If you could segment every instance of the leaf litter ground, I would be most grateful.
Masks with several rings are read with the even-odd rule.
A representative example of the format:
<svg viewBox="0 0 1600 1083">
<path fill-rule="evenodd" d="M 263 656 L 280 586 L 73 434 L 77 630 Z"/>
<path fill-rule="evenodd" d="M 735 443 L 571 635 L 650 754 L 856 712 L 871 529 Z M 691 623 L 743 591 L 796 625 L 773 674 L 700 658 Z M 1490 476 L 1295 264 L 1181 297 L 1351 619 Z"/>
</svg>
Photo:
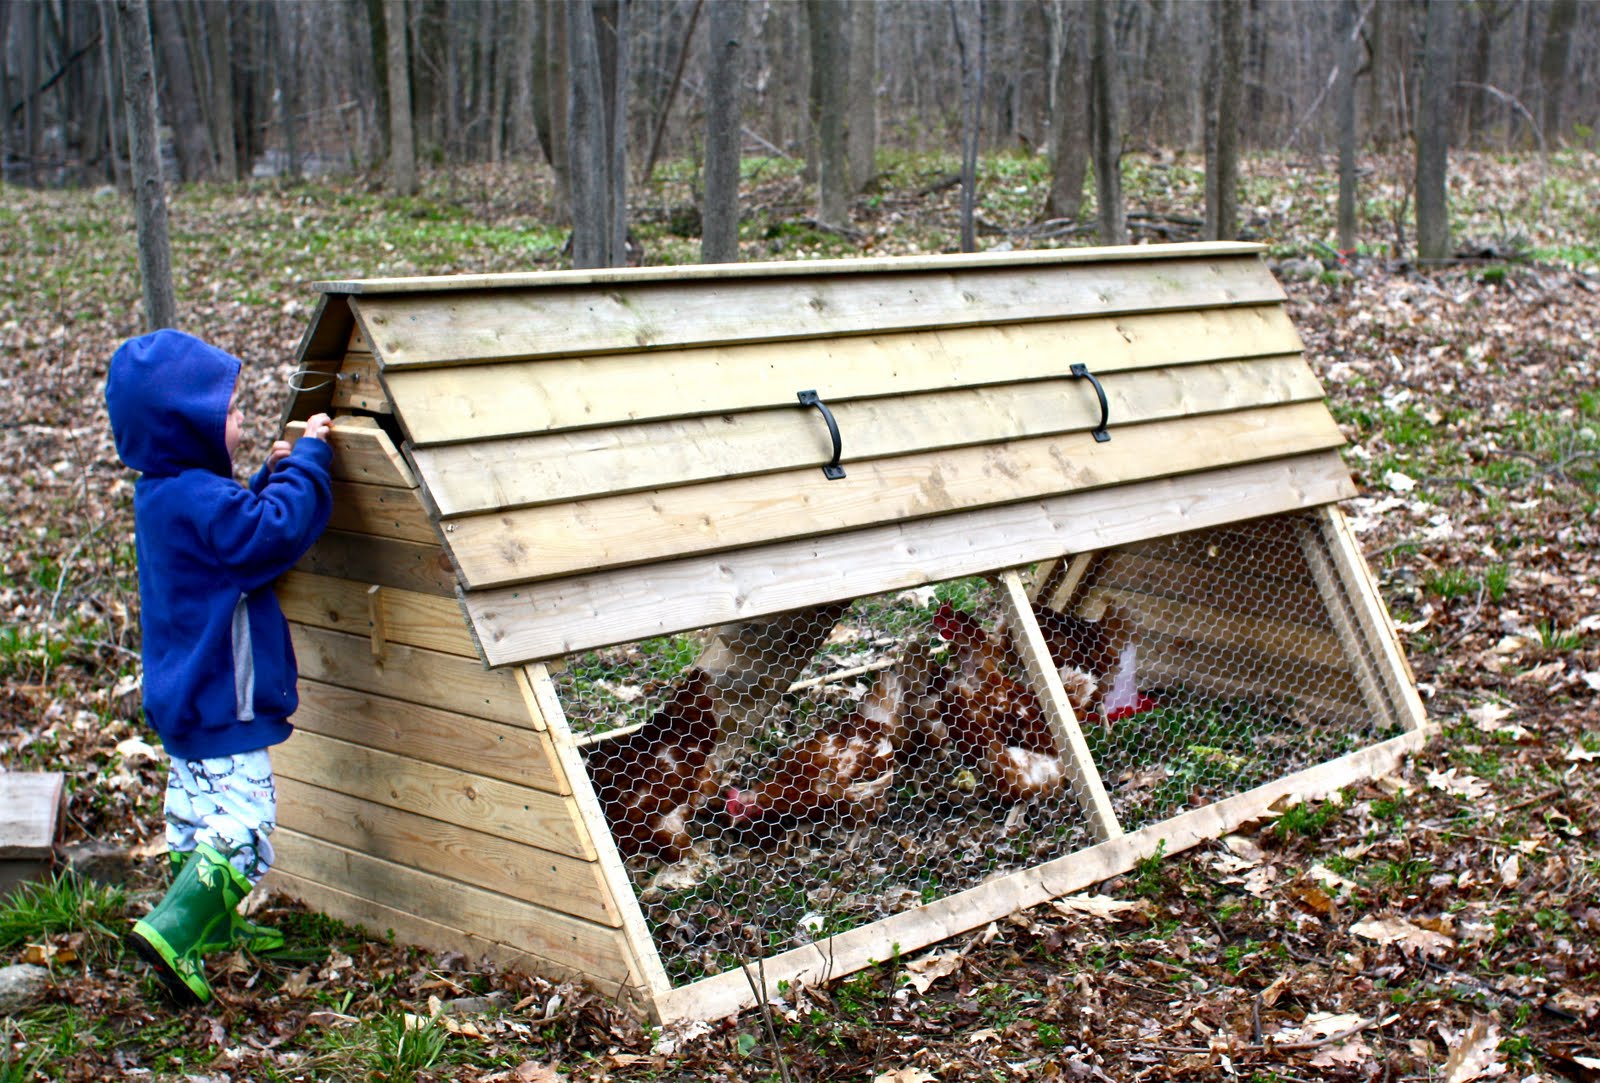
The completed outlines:
<svg viewBox="0 0 1600 1083">
<path fill-rule="evenodd" d="M 601 992 L 503 973 L 468 959 L 409 950 L 268 899 L 260 914 L 289 928 L 295 948 L 280 957 L 225 959 L 212 1009 L 174 1013 L 113 941 L 80 928 L 10 946 L 3 961 L 50 965 L 55 985 L 43 1005 L 0 1021 L 4 1078 L 820 1080 L 1600 1078 L 1600 803 L 1594 762 L 1600 758 L 1600 388 L 1595 357 L 1600 280 L 1577 267 L 1491 262 L 1420 274 L 1373 257 L 1288 281 L 1293 316 L 1352 446 L 1346 456 L 1365 494 L 1347 508 L 1399 625 L 1440 738 L 1396 774 L 1314 807 L 1294 807 L 1213 844 L 1098 885 L 1092 897 L 1033 908 L 973 934 L 713 1026 L 652 1034 L 613 1010 Z M 137 719 L 137 625 L 128 474 L 116 463 L 99 398 L 109 351 L 139 325 L 127 208 L 116 197 L 2 191 L 0 386 L 10 423 L 0 434 L 0 553 L 0 764 L 69 774 L 69 842 L 95 841 L 125 856 L 133 916 L 157 893 L 162 767 Z M 541 226 L 549 199 L 525 177 L 484 172 L 440 181 L 429 202 L 387 202 L 351 188 L 196 190 L 175 198 L 175 262 L 186 325 L 247 359 L 248 456 L 264 450 L 317 277 L 551 267 L 560 239 Z M 951 199 L 904 189 L 858 209 L 866 246 L 879 253 L 939 248 L 950 231 Z M 1472 158 L 1461 169 L 1486 218 L 1537 191 L 1556 210 L 1567 189 Z M 746 232 L 747 258 L 844 254 L 836 237 L 766 226 Z M 1260 199 L 1257 225 L 1276 237 L 1314 236 L 1326 202 Z M 753 218 L 781 223 L 799 189 L 781 177 L 752 192 Z M 1555 250 L 1593 223 L 1538 220 L 1531 242 Z M 990 205 L 986 214 L 1025 245 L 1026 208 Z M 1247 186 L 1281 193 L 1286 167 L 1257 164 Z M 1153 210 L 1194 205 L 1181 187 L 1144 193 Z M 465 230 L 451 206 L 497 223 L 494 232 Z M 666 259 L 679 242 L 664 227 L 648 241 Z"/>
</svg>

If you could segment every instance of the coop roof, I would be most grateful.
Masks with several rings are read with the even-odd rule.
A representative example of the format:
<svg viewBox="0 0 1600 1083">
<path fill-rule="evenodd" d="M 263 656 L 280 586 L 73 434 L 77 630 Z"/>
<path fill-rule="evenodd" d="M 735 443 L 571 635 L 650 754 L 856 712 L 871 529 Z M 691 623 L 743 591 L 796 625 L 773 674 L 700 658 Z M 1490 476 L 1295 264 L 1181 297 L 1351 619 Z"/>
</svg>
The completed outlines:
<svg viewBox="0 0 1600 1083">
<path fill-rule="evenodd" d="M 523 663 L 613 643 L 761 616 L 1121 542 L 1329 502 L 1353 492 L 1336 452 L 1343 442 L 1257 244 L 1208 243 L 958 256 L 329 282 L 300 350 L 300 368 L 359 380 L 366 365 L 367 408 L 390 417 L 486 663 Z M 309 382 L 288 413 L 301 419 L 330 401 Z M 838 429 L 840 478 L 823 475 L 836 456 L 828 416 L 800 396 L 813 391 Z"/>
</svg>

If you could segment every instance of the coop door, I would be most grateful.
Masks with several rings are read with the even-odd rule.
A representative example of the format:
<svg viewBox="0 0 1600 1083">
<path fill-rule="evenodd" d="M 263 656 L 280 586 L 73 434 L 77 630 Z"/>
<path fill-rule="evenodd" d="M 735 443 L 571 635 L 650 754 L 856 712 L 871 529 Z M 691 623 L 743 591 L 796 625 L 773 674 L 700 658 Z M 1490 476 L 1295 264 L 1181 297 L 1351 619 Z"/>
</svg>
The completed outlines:
<svg viewBox="0 0 1600 1083">
<path fill-rule="evenodd" d="M 698 981 L 979 887 L 1380 741 L 1400 730 L 1402 713 L 1378 652 L 1366 640 L 1322 520 L 1298 514 L 1159 539 L 988 576 L 937 583 L 746 624 L 641 642 L 569 658 L 553 680 L 593 790 L 665 971 L 673 985 Z"/>
</svg>

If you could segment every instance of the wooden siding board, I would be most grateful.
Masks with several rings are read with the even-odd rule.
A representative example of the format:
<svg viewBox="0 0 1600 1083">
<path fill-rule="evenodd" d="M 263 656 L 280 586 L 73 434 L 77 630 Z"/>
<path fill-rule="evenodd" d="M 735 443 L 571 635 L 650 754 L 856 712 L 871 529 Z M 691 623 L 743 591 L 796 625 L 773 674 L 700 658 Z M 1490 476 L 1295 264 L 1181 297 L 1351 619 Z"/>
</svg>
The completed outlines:
<svg viewBox="0 0 1600 1083">
<path fill-rule="evenodd" d="M 273 750 L 274 772 L 307 784 L 337 791 L 397 810 L 409 812 L 580 859 L 592 860 L 595 854 L 587 832 L 580 827 L 569 799 L 452 767 L 431 764 L 400 753 L 382 751 L 301 730 Z"/>
<path fill-rule="evenodd" d="M 713 290 L 691 280 L 642 283 L 628 289 L 579 287 L 459 292 L 448 295 L 361 295 L 351 302 L 387 376 L 403 368 L 740 342 L 807 339 L 936 327 L 953 327 L 1281 302 L 1285 293 L 1259 258 L 1250 254 L 1118 263 L 954 269 L 942 272 L 886 270 L 863 280 L 832 276 L 722 282 Z"/>
<path fill-rule="evenodd" d="M 372 612 L 375 603 L 387 642 L 419 647 L 478 660 L 479 655 L 456 598 L 382 586 L 374 597 L 370 583 L 292 570 L 279 580 L 276 588 L 281 608 L 289 621 L 370 638 L 372 631 Z"/>
<path fill-rule="evenodd" d="M 644 569 L 617 569 L 467 595 L 464 603 L 490 665 L 520 664 L 602 646 L 786 612 L 809 606 L 1027 564 L 1069 552 L 1107 548 L 1154 535 L 1171 534 L 1311 507 L 1356 495 L 1337 452 L 1325 452 L 981 510 L 667 562 Z"/>
<path fill-rule="evenodd" d="M 561 795 L 571 792 L 564 775 L 554 767 L 554 750 L 545 734 L 528 726 L 513 726 L 310 680 L 301 679 L 299 708 L 292 719 L 296 729 L 401 754 L 448 768 L 469 764 L 474 772 L 517 785 Z"/>
<path fill-rule="evenodd" d="M 418 814 L 377 804 L 352 795 L 283 776 L 278 779 L 279 826 L 362 853 L 481 888 L 599 924 L 620 927 L 621 920 L 606 891 L 595 863 L 512 841 Z"/>
<path fill-rule="evenodd" d="M 330 684 L 518 726 L 532 725 L 512 674 L 485 669 L 477 660 L 391 643 L 381 661 L 373 660 L 369 638 L 291 623 L 291 635 L 302 677 Z"/>
<path fill-rule="evenodd" d="M 337 480 L 413 489 L 417 483 L 409 467 L 395 448 L 388 435 L 373 418 L 358 416 L 339 416 L 334 422 L 327 439 L 334 453 L 330 474 Z M 299 420 L 287 423 L 282 437 L 292 445 L 304 435 L 305 421 Z"/>
<path fill-rule="evenodd" d="M 1134 262 L 1183 258 L 1214 258 L 1262 255 L 1267 247 L 1261 243 L 1232 241 L 1201 241 L 1153 245 L 1098 247 L 962 254 L 852 258 L 821 261 L 761 261 L 715 265 L 687 265 L 401 277 L 318 281 L 312 287 L 322 293 L 370 296 L 399 294 L 588 286 L 633 286 L 658 282 L 704 283 L 711 289 L 733 280 L 860 276 L 882 272 L 939 272 L 995 267 L 1050 267 L 1069 264 Z"/>
<path fill-rule="evenodd" d="M 748 546 L 1051 496 L 1342 446 L 1343 436 L 1322 402 L 1315 402 L 1121 427 L 1108 443 L 1097 443 L 1085 432 L 853 464 L 845 478 L 830 482 L 811 469 L 459 519 L 445 535 L 452 557 L 468 590 L 505 586 L 579 571 L 673 559 L 690 554 Z"/>
<path fill-rule="evenodd" d="M 753 342 L 662 351 L 467 365 L 417 371 L 385 369 L 384 379 L 411 443 L 419 446 L 621 424 L 776 408 L 801 412 L 796 393 L 814 389 L 831 406 L 851 400 L 1062 378 L 1081 360 L 1098 376 L 1215 361 L 1297 354 L 1303 345 L 1281 305 L 1204 309 L 1024 325 L 971 327 L 774 343 Z M 1062 401 L 1094 394 L 1080 384 L 1051 393 Z"/>
<path fill-rule="evenodd" d="M 301 559 L 295 568 L 307 573 L 374 584 L 407 591 L 444 597 L 454 596 L 456 588 L 455 571 L 443 548 L 437 544 L 428 544 L 328 529 Z"/>
<path fill-rule="evenodd" d="M 622 425 L 413 449 L 412 456 L 425 488 L 444 518 L 820 466 L 831 458 L 831 445 L 819 413 L 796 403 L 794 407 Z M 842 435 L 844 464 L 889 457 L 1086 430 L 1099 423 L 1099 406 L 1087 384 L 1063 380 L 997 385 L 844 402 L 830 405 Z M 1112 426 L 1321 399 L 1322 388 L 1301 356 L 1292 355 L 1133 371 L 1104 377 Z"/>
<path fill-rule="evenodd" d="M 335 481 L 333 485 L 333 506 L 330 521 L 330 529 L 347 532 L 385 537 L 431 545 L 439 544 L 439 534 L 419 499 L 417 489 Z"/>
<path fill-rule="evenodd" d="M 496 940 L 587 976 L 595 984 L 637 984 L 620 930 L 584 921 L 474 886 L 453 881 L 370 856 L 284 828 L 273 837 L 280 863 L 286 872 L 317 883 L 332 884 L 354 896 L 370 899 L 429 921 L 480 930 L 493 930 Z"/>
</svg>

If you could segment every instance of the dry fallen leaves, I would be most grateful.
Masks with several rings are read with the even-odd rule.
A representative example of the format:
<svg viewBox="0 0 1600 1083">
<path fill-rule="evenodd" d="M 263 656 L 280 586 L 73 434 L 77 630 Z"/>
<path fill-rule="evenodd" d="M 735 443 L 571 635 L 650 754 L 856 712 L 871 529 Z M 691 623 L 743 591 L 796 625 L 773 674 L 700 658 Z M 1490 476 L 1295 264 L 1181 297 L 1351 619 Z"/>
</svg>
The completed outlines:
<svg viewBox="0 0 1600 1083">
<path fill-rule="evenodd" d="M 1501 1038 L 1499 1026 L 1492 1018 L 1480 1016 L 1474 1018 L 1471 1026 L 1452 1046 L 1443 1068 L 1441 1078 L 1444 1083 L 1466 1083 L 1470 1080 L 1501 1075 L 1507 1071 L 1506 1063 L 1499 1058 L 1497 1051 Z"/>
<path fill-rule="evenodd" d="M 1385 945 L 1394 944 L 1407 954 L 1418 952 L 1430 956 L 1442 954 L 1454 946 L 1454 939 L 1441 933 L 1423 928 L 1402 918 L 1391 916 L 1380 918 L 1369 918 L 1351 925 L 1350 932 Z"/>
<path fill-rule="evenodd" d="M 904 1067 L 874 1077 L 873 1083 L 937 1083 L 937 1077 L 919 1068 Z"/>
</svg>

